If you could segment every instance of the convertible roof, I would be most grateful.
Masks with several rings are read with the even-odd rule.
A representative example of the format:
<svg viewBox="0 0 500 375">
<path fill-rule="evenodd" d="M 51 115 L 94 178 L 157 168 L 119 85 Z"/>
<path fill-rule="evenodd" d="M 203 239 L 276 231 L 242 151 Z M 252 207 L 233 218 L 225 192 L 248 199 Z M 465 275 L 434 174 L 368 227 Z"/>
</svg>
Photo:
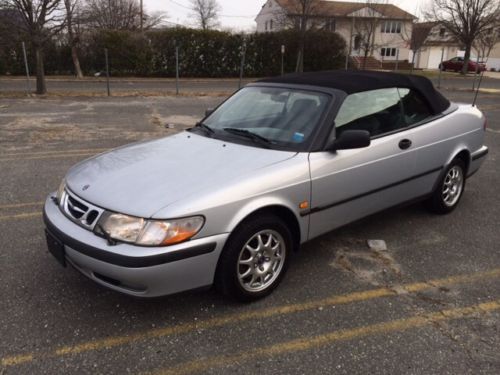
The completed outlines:
<svg viewBox="0 0 500 375">
<path fill-rule="evenodd" d="M 316 86 L 332 88 L 340 90 L 350 94 L 366 91 L 387 88 L 396 87 L 413 89 L 421 94 L 425 99 L 435 115 L 444 111 L 450 106 L 450 102 L 440 93 L 436 90 L 430 80 L 422 76 L 373 71 L 335 70 L 337 71 L 330 71 L 299 73 L 290 74 L 278 77 L 263 79 L 257 82 L 269 83 L 292 84 Z"/>
</svg>

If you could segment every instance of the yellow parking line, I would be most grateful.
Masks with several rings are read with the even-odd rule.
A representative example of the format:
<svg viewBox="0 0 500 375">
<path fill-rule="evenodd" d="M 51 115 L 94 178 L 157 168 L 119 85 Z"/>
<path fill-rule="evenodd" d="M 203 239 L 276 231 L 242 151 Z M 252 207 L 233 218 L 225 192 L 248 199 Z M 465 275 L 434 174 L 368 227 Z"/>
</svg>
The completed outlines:
<svg viewBox="0 0 500 375">
<path fill-rule="evenodd" d="M 30 362 L 38 358 L 46 358 L 77 354 L 91 351 L 109 349 L 115 347 L 149 339 L 165 337 L 177 334 L 183 334 L 202 329 L 210 329 L 240 322 L 296 313 L 328 306 L 339 305 L 370 300 L 378 298 L 394 296 L 398 294 L 393 290 L 386 287 L 377 289 L 353 293 L 300 303 L 280 306 L 234 314 L 224 316 L 191 323 L 186 323 L 175 326 L 155 329 L 124 336 L 119 336 L 96 340 L 74 345 L 64 346 L 54 350 L 39 354 L 12 356 L 3 358 L 1 362 L 5 367 L 11 362 L 18 364 L 25 362 Z M 402 285 L 399 290 L 412 293 L 459 284 L 476 282 L 500 277 L 500 268 L 488 271 L 465 275 L 453 276 L 446 278 L 417 283 Z"/>
<path fill-rule="evenodd" d="M 58 154 L 81 153 L 89 153 L 93 152 L 97 153 L 109 150 L 108 148 L 97 148 L 95 149 L 86 149 L 66 150 L 62 150 L 56 151 L 58 150 L 48 151 L 30 151 L 15 153 L 10 153 L 2 154 L 1 157 L 24 156 L 31 155 L 33 156 L 49 154 Z"/>
<path fill-rule="evenodd" d="M 0 210 L 3 209 L 19 208 L 35 206 L 39 206 L 44 204 L 44 202 L 32 202 L 30 203 L 26 203 L 8 204 L 0 205 Z"/>
<path fill-rule="evenodd" d="M 0 158 L 0 162 L 16 161 L 29 160 L 40 160 L 45 159 L 62 158 L 66 158 L 84 156 L 91 156 L 97 154 L 93 152 L 88 152 L 86 153 L 78 153 L 56 154 L 51 155 L 31 156 L 26 157 L 6 158 Z"/>
<path fill-rule="evenodd" d="M 42 212 L 34 212 L 32 213 L 18 214 L 14 215 L 0 216 L 0 221 L 15 220 L 25 219 L 29 219 L 41 216 L 42 214 Z"/>
<path fill-rule="evenodd" d="M 2 366 L 13 366 L 27 362 L 33 361 L 35 357 L 31 354 L 26 354 L 28 355 L 22 355 L 5 359 L 2 359 Z"/>
<path fill-rule="evenodd" d="M 497 300 L 468 307 L 445 310 L 434 313 L 365 326 L 355 328 L 336 331 L 308 338 L 302 338 L 264 347 L 249 350 L 232 355 L 220 356 L 199 359 L 181 364 L 174 367 L 161 370 L 153 373 L 157 374 L 168 375 L 179 375 L 205 371 L 214 368 L 248 361 L 255 358 L 271 357 L 288 353 L 297 352 L 332 344 L 336 342 L 356 339 L 362 337 L 383 334 L 388 334 L 392 332 L 399 332 L 426 326 L 439 322 L 471 317 L 473 315 L 495 311 L 500 309 L 500 300 Z"/>
</svg>

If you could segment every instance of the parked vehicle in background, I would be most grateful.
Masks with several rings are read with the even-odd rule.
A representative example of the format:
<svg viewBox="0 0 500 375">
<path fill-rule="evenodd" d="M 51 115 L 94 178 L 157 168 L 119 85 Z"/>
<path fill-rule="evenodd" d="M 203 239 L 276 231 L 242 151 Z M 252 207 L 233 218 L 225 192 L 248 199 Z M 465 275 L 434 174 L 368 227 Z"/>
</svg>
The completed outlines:
<svg viewBox="0 0 500 375">
<path fill-rule="evenodd" d="M 418 199 L 426 200 L 431 211 L 445 215 L 456 208 L 464 191 L 466 179 L 479 169 L 489 151 L 483 142 L 487 122 L 481 111 L 472 105 L 451 103 L 438 92 L 427 78 L 389 73 L 337 71 L 299 74 L 261 80 L 238 91 L 193 128 L 170 137 L 120 148 L 79 163 L 67 173 L 58 190 L 47 197 L 44 210 L 48 248 L 62 265 L 69 264 L 100 285 L 134 296 L 152 297 L 215 285 L 222 293 L 247 301 L 267 296 L 281 281 L 293 255 L 303 243 L 339 227 L 390 207 Z"/>
<path fill-rule="evenodd" d="M 439 65 L 439 69 L 443 71 L 451 70 L 457 72 L 462 71 L 464 63 L 464 57 L 455 57 L 449 60 L 444 61 Z M 478 64 L 477 59 L 471 57 L 468 63 L 468 72 L 481 72 L 486 71 L 486 64 L 481 61 Z"/>
</svg>

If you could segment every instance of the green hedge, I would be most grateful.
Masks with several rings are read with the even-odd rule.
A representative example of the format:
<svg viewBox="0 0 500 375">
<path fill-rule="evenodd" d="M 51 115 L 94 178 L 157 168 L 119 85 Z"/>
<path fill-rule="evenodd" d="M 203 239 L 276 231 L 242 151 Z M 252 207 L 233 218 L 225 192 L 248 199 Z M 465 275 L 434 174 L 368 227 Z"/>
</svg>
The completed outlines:
<svg viewBox="0 0 500 375">
<path fill-rule="evenodd" d="M 238 77 L 240 68 L 242 49 L 246 47 L 245 76 L 270 76 L 279 74 L 281 69 L 281 45 L 286 45 L 285 62 L 285 72 L 292 72 L 295 68 L 298 46 L 298 34 L 294 31 L 287 31 L 246 35 L 217 31 L 206 31 L 182 28 L 146 32 L 144 34 L 122 31 L 100 31 L 86 36 L 82 41 L 80 49 L 80 62 L 85 75 L 89 75 L 104 71 L 104 48 L 109 50 L 111 76 L 144 76 L 175 77 L 175 48 L 179 47 L 180 74 L 184 77 Z M 345 41 L 338 34 L 325 31 L 311 31 L 307 34 L 305 52 L 304 67 L 306 71 L 333 69 L 342 67 L 345 56 Z M 73 74 L 73 70 L 70 49 L 66 44 L 52 43 L 46 48 L 46 74 Z M 0 74 L 23 74 L 22 57 L 19 53 L 20 47 L 11 45 L 0 49 Z M 30 66 L 34 69 L 34 62 L 31 57 Z"/>
</svg>

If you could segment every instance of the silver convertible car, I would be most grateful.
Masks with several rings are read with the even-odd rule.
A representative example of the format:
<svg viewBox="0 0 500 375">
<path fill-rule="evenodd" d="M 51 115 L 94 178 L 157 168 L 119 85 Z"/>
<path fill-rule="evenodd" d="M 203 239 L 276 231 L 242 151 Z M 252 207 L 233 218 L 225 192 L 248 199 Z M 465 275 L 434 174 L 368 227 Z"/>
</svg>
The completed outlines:
<svg viewBox="0 0 500 375">
<path fill-rule="evenodd" d="M 483 144 L 487 119 L 472 105 L 451 103 L 435 90 L 431 82 L 423 77 L 376 72 L 333 71 L 290 75 L 256 82 L 238 91 L 191 129 L 165 138 L 126 146 L 83 161 L 70 169 L 57 191 L 47 197 L 44 210 L 48 248 L 61 264 L 69 264 L 92 280 L 113 290 L 140 297 L 155 297 L 214 285 L 224 294 L 247 301 L 266 296 L 280 283 L 294 254 L 303 243 L 343 225 L 396 205 L 422 199 L 435 213 L 446 214 L 455 209 L 464 191 L 466 179 L 477 171 L 489 151 Z"/>
</svg>

